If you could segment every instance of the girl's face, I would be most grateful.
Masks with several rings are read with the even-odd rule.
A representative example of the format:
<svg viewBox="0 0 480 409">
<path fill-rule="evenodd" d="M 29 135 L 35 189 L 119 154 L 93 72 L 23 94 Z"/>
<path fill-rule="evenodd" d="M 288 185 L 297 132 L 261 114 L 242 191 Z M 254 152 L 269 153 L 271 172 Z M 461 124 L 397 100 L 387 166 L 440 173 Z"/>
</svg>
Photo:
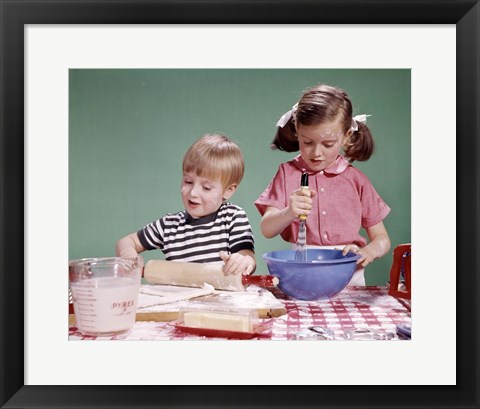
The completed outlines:
<svg viewBox="0 0 480 409">
<path fill-rule="evenodd" d="M 339 120 L 336 121 L 317 125 L 305 125 L 299 124 L 297 128 L 297 132 L 301 156 L 312 171 L 320 171 L 326 168 L 335 161 L 342 147 L 346 140 L 346 136 L 343 132 Z"/>
<path fill-rule="evenodd" d="M 217 211 L 221 205 L 223 201 L 231 197 L 236 189 L 236 184 L 224 189 L 220 180 L 215 180 L 199 177 L 196 173 L 190 172 L 183 175 L 181 186 L 181 197 L 186 210 L 194 218 L 201 218 Z"/>
</svg>

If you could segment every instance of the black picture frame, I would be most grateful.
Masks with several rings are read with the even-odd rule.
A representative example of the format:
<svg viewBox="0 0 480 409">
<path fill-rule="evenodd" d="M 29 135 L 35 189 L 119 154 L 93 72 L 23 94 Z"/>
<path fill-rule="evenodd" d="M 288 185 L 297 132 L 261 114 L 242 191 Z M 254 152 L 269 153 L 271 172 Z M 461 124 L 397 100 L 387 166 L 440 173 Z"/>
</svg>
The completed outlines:
<svg viewBox="0 0 480 409">
<path fill-rule="evenodd" d="M 218 1 L 106 0 L 102 1 L 34 0 L 29 1 L 1 0 L 1 28 L 1 159 L 0 202 L 1 206 L 0 273 L 1 309 L 0 354 L 0 403 L 2 408 L 92 408 L 96 407 L 131 408 L 152 407 L 167 408 L 291 408 L 311 407 L 354 408 L 479 408 L 479 313 L 479 169 L 480 9 L 479 0 L 415 0 L 411 1 L 387 0 L 297 0 Z M 24 228 L 27 221 L 24 217 L 24 26 L 28 24 L 452 24 L 456 24 L 457 112 L 457 216 L 456 266 L 457 312 L 456 344 L 457 348 L 457 382 L 455 386 L 214 386 L 44 386 L 24 385 Z M 450 332 L 440 336 L 452 336 Z"/>
</svg>

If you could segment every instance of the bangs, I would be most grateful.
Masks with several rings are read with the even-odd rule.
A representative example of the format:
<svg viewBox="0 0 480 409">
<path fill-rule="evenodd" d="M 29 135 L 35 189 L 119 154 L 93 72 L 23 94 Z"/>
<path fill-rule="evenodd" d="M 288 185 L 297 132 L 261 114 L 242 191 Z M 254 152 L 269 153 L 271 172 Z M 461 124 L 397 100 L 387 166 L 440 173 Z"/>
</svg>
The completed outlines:
<svg viewBox="0 0 480 409">
<path fill-rule="evenodd" d="M 195 173 L 197 176 L 211 180 L 218 180 L 220 175 L 221 176 L 229 173 L 229 169 L 223 161 L 216 160 L 212 159 L 205 155 L 190 155 L 192 156 L 185 165 L 183 169 L 184 173 Z M 220 176 L 223 185 L 223 181 L 224 182 Z"/>
<path fill-rule="evenodd" d="M 239 184 L 243 178 L 244 170 L 244 159 L 242 154 L 236 145 L 230 145 L 223 146 L 220 144 L 203 144 L 199 143 L 187 151 L 183 163 L 183 173 L 194 173 L 200 177 L 215 181 L 219 180 L 224 188 L 234 184 Z"/>
</svg>

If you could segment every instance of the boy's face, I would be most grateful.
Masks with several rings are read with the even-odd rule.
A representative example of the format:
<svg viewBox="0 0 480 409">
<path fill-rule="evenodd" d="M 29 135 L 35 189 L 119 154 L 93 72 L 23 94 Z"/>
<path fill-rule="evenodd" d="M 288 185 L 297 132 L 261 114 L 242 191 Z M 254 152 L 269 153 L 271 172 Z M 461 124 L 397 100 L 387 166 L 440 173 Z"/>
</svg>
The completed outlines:
<svg viewBox="0 0 480 409">
<path fill-rule="evenodd" d="M 232 185 L 224 189 L 220 180 L 213 180 L 201 177 L 191 172 L 183 175 L 181 187 L 181 194 L 183 203 L 188 213 L 194 218 L 201 218 L 217 211 L 224 199 L 229 199 L 233 194 L 237 185 Z"/>
</svg>

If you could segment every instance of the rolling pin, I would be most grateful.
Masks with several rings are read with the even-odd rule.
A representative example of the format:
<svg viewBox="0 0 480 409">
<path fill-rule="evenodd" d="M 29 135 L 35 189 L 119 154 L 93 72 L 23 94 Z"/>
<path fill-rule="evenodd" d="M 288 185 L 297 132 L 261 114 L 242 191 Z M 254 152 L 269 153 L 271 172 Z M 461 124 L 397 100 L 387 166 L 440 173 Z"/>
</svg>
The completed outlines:
<svg viewBox="0 0 480 409">
<path fill-rule="evenodd" d="M 223 264 L 214 264 L 183 262 L 168 261 L 162 260 L 150 260 L 145 264 L 144 271 L 144 277 L 148 283 L 152 284 L 171 285 L 194 287 L 203 287 L 204 283 L 210 284 L 216 289 L 220 290 L 239 291 L 244 291 L 246 285 L 255 285 L 263 287 L 274 286 L 278 284 L 278 278 L 270 275 L 225 275 L 222 270 Z"/>
</svg>

